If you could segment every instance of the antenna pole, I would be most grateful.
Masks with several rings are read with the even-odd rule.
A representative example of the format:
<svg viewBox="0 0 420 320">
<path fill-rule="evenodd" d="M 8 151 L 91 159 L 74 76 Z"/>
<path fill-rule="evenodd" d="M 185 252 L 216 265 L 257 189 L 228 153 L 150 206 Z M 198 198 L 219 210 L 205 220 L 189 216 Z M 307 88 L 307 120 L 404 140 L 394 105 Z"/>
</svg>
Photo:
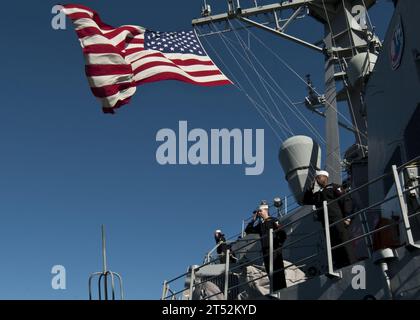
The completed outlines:
<svg viewBox="0 0 420 320">
<path fill-rule="evenodd" d="M 107 267 L 106 250 L 106 245 L 105 232 L 105 228 L 103 224 L 102 224 L 101 228 L 102 238 L 102 248 L 103 266 L 103 273 L 105 274 L 107 271 Z"/>
<path fill-rule="evenodd" d="M 332 53 L 326 57 L 325 68 L 325 94 L 326 104 L 325 108 L 326 124 L 325 122 L 326 130 L 326 169 L 330 175 L 330 182 L 338 184 L 342 184 L 341 172 L 340 145 L 339 138 L 338 121 L 336 91 L 336 83 L 334 75 L 335 73 L 335 58 Z M 327 47 L 327 50 L 332 48 L 332 33 L 327 29 L 327 36 L 325 39 L 325 43 Z"/>
<path fill-rule="evenodd" d="M 111 294 L 112 300 L 115 300 L 116 295 L 115 294 L 115 276 L 118 280 L 120 295 L 120 299 L 123 300 L 124 298 L 124 291 L 123 287 L 122 278 L 119 273 L 108 270 L 107 265 L 106 246 L 105 227 L 102 223 L 101 228 L 102 252 L 102 258 L 103 268 L 102 272 L 95 272 L 90 274 L 88 282 L 89 288 L 89 300 L 93 300 L 92 287 L 92 281 L 95 276 L 98 280 L 98 296 L 99 300 L 102 300 L 102 282 L 104 287 L 103 291 L 105 300 L 108 300 L 108 277 L 112 278 L 111 279 Z"/>
</svg>

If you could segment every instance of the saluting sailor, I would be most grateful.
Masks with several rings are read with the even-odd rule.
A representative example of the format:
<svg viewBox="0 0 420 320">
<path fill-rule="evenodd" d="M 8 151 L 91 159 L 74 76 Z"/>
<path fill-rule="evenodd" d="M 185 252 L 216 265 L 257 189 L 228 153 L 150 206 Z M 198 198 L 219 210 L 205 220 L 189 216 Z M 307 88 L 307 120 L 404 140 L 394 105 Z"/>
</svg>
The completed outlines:
<svg viewBox="0 0 420 320">
<path fill-rule="evenodd" d="M 331 224 L 338 221 L 351 214 L 352 210 L 352 199 L 348 196 L 343 196 L 345 192 L 342 187 L 336 184 L 328 182 L 329 174 L 326 170 L 316 171 L 315 178 L 309 189 L 305 191 L 303 202 L 307 205 L 314 205 L 318 209 L 314 217 L 323 224 L 324 229 L 325 227 L 323 209 L 323 202 L 328 201 L 328 211 L 329 223 Z M 354 263 L 355 261 L 354 251 L 350 243 L 333 250 L 332 254 L 335 267 L 340 268 Z M 347 219 L 330 227 L 331 245 L 333 247 L 349 240 L 349 233 L 347 229 L 351 222 L 351 219 Z M 315 183 L 317 183 L 319 187 L 318 191 L 314 192 Z M 339 198 L 341 198 L 337 201 L 332 201 Z"/>
<path fill-rule="evenodd" d="M 260 235 L 261 239 L 260 239 L 262 250 L 264 263 L 267 274 L 269 271 L 269 230 L 273 228 L 273 276 L 270 280 L 272 283 L 272 287 L 274 292 L 287 286 L 286 281 L 284 265 L 282 253 L 282 247 L 287 237 L 286 233 L 282 228 L 277 218 L 273 217 L 269 215 L 269 205 L 263 202 L 259 207 L 259 209 L 253 212 L 253 218 L 244 231 L 248 234 L 256 233 Z M 259 223 L 254 226 L 255 221 L 259 218 Z"/>
</svg>

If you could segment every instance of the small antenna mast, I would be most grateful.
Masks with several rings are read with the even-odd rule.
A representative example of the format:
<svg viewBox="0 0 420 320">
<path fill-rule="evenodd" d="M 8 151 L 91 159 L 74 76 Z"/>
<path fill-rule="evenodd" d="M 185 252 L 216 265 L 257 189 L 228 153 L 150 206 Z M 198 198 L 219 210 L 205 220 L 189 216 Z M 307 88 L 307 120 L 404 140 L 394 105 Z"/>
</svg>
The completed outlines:
<svg viewBox="0 0 420 320">
<path fill-rule="evenodd" d="M 107 271 L 106 251 L 106 247 L 105 230 L 104 225 L 101 226 L 102 242 L 102 248 L 103 266 L 103 273 L 106 273 Z"/>
<path fill-rule="evenodd" d="M 106 243 L 105 231 L 105 227 L 103 224 L 101 227 L 102 251 L 102 264 L 103 268 L 102 272 L 95 272 L 90 274 L 89 279 L 89 300 L 93 300 L 92 296 L 92 281 L 94 277 L 98 277 L 98 299 L 102 301 L 102 292 L 104 297 L 104 300 L 108 300 L 108 279 L 112 280 L 111 281 L 111 294 L 112 300 L 116 300 L 115 287 L 115 277 L 118 279 L 120 292 L 120 299 L 124 301 L 124 293 L 121 275 L 108 269 L 107 266 Z M 102 282 L 103 284 L 103 291 L 102 288 Z"/>
</svg>

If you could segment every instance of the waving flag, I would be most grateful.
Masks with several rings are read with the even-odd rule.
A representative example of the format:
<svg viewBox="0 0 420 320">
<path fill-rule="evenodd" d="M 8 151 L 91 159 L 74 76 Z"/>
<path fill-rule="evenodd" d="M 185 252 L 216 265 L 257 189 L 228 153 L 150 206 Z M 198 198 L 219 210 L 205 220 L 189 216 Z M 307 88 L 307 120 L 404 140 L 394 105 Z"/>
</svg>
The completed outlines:
<svg viewBox="0 0 420 320">
<path fill-rule="evenodd" d="M 194 31 L 168 32 L 151 31 L 139 26 L 127 25 L 115 28 L 102 22 L 98 14 L 89 8 L 79 5 L 65 5 L 62 10 L 74 23 L 76 32 L 82 46 L 86 65 L 86 73 L 93 94 L 100 99 L 105 113 L 114 113 L 115 109 L 127 103 L 136 91 L 136 86 L 144 83 L 165 80 L 178 80 L 197 85 L 212 86 L 231 84 L 230 80 L 221 72 L 206 53 Z"/>
</svg>

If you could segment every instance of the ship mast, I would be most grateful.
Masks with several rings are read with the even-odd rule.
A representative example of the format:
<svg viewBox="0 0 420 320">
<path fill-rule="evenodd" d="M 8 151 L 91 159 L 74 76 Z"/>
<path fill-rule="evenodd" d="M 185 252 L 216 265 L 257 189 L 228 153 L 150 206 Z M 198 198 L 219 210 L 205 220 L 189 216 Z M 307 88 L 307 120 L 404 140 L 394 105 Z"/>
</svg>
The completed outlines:
<svg viewBox="0 0 420 320">
<path fill-rule="evenodd" d="M 373 0 L 293 0 L 259 6 L 257 0 L 253 0 L 254 6 L 249 8 L 242 8 L 240 0 L 227 0 L 227 12 L 213 15 L 208 0 L 203 3 L 202 18 L 193 19 L 192 23 L 194 27 L 210 26 L 211 24 L 236 19 L 249 26 L 258 28 L 267 31 L 285 39 L 301 45 L 311 50 L 324 55 L 325 63 L 325 91 L 323 99 L 325 123 L 326 159 L 326 170 L 330 172 L 330 181 L 340 184 L 342 167 L 340 152 L 338 109 L 338 102 L 345 100 L 348 104 L 355 135 L 356 144 L 361 158 L 367 158 L 367 127 L 362 98 L 364 79 L 370 69 L 371 64 L 370 55 L 377 53 L 381 42 L 374 36 L 373 31 L 367 20 L 367 10 L 377 1 Z M 324 26 L 322 46 L 314 44 L 286 32 L 287 27 L 297 19 L 309 15 Z M 287 19 L 279 19 L 280 14 L 284 15 L 285 12 L 290 14 Z M 338 90 L 337 86 L 341 81 L 342 89 Z M 227 29 L 221 32 L 230 31 Z M 264 17 L 264 22 L 260 17 Z"/>
</svg>

